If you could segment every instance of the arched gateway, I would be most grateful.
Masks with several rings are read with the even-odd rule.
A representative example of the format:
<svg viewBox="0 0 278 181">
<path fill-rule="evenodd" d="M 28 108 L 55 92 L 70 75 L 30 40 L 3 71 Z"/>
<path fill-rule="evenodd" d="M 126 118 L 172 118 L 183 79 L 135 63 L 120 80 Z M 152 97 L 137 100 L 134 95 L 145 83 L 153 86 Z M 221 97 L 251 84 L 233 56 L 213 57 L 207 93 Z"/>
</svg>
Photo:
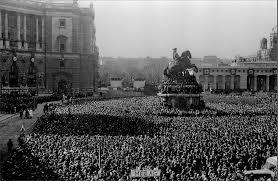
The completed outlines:
<svg viewBox="0 0 278 181">
<path fill-rule="evenodd" d="M 52 88 L 54 92 L 61 93 L 65 93 L 66 95 L 71 88 L 72 82 L 72 74 L 67 72 L 57 72 L 53 74 L 52 73 L 53 80 L 53 84 Z"/>
</svg>

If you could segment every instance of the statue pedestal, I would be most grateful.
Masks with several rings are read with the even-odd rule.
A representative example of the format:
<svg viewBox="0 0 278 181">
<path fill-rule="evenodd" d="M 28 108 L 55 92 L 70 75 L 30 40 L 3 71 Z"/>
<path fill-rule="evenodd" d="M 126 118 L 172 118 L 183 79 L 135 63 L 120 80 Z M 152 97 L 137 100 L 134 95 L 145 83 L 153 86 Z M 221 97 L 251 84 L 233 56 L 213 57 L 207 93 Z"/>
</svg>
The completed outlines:
<svg viewBox="0 0 278 181">
<path fill-rule="evenodd" d="M 165 106 L 172 108 L 177 108 L 186 110 L 193 109 L 203 109 L 205 106 L 203 99 L 201 94 L 168 94 L 158 93 L 157 95 L 162 98 L 162 101 Z"/>
</svg>

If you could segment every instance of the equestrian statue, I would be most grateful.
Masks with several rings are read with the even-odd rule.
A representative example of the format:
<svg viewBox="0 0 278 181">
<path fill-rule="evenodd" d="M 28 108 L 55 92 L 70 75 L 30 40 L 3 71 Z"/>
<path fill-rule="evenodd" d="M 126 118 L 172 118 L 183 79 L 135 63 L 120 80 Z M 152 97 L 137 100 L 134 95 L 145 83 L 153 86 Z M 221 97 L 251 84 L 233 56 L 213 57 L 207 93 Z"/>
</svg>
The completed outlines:
<svg viewBox="0 0 278 181">
<path fill-rule="evenodd" d="M 191 63 L 190 59 L 192 58 L 191 54 L 189 50 L 184 51 L 180 57 L 177 52 L 177 48 L 173 48 L 173 59 L 169 62 L 168 66 L 164 70 L 164 74 L 165 78 L 160 86 L 160 93 L 157 94 L 162 98 L 164 105 L 170 105 L 170 107 L 180 107 L 183 109 L 202 109 L 204 106 L 204 101 L 203 103 L 201 92 L 203 91 L 201 85 L 197 81 L 194 73 L 198 72 L 196 65 Z"/>
</svg>

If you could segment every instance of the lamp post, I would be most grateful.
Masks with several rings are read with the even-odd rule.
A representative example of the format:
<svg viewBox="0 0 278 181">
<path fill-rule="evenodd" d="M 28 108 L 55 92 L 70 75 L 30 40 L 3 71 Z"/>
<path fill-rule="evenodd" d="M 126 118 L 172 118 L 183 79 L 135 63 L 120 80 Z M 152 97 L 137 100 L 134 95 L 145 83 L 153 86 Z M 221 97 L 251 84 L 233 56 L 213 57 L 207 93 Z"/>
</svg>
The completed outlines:
<svg viewBox="0 0 278 181">
<path fill-rule="evenodd" d="M 2 82 L 3 84 L 2 79 L 2 65 L 0 68 L 0 98 L 2 94 Z M 1 65 L 2 63 L 3 62 L 0 63 Z M 2 60 L 1 59 L 1 61 L 2 61 Z"/>
</svg>

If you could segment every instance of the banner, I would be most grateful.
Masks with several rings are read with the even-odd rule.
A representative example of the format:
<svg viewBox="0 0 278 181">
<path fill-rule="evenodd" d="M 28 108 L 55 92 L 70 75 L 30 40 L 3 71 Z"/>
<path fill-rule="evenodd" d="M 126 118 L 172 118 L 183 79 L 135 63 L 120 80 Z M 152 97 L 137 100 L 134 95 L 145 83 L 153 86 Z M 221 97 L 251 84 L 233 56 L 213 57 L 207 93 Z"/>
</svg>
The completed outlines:
<svg viewBox="0 0 278 181">
<path fill-rule="evenodd" d="M 138 170 L 134 169 L 136 170 L 131 170 L 131 178 L 135 178 L 140 177 L 140 178 L 153 177 L 159 177 L 161 173 L 161 170 L 160 169 L 156 170 L 152 170 L 148 169 L 144 170 Z"/>
</svg>

